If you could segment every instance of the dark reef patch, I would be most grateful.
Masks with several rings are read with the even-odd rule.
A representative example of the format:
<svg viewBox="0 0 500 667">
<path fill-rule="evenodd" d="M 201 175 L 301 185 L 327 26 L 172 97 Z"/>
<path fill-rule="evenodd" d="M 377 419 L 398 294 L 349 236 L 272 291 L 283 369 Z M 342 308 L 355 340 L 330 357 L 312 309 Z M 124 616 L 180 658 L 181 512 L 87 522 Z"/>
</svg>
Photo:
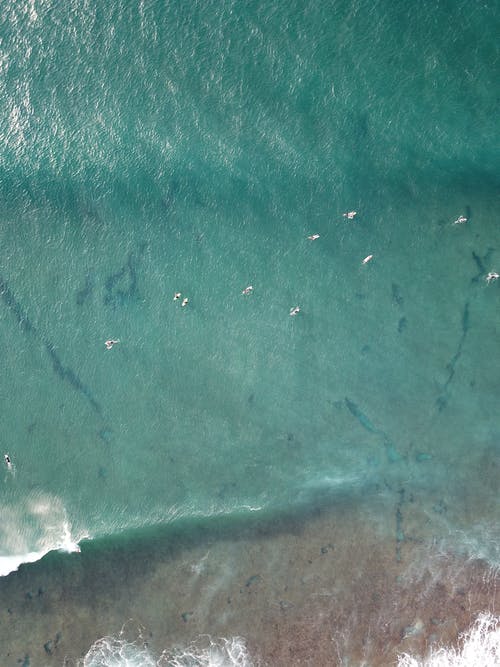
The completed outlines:
<svg viewBox="0 0 500 667">
<path fill-rule="evenodd" d="M 82 306 L 86 301 L 90 299 L 93 293 L 94 285 L 92 280 L 90 276 L 86 276 L 84 285 L 81 289 L 77 291 L 76 296 L 76 302 L 78 306 Z"/>
<path fill-rule="evenodd" d="M 351 413 L 364 429 L 381 437 L 385 450 L 388 461 L 391 463 L 399 461 L 401 457 L 393 443 L 384 431 L 374 426 L 372 422 L 363 411 L 359 408 L 357 404 L 352 401 L 347 397 L 345 397 L 345 404 Z"/>
<path fill-rule="evenodd" d="M 138 299 L 139 295 L 137 269 L 137 264 L 146 247 L 146 243 L 142 243 L 137 252 L 130 252 L 126 261 L 118 271 L 109 275 L 106 279 L 105 286 L 104 304 L 108 306 L 122 306 L 133 300 Z"/>
<path fill-rule="evenodd" d="M 460 358 L 467 333 L 470 327 L 469 305 L 467 301 L 464 307 L 464 310 L 462 316 L 461 326 L 462 332 L 458 343 L 457 350 L 446 367 L 448 371 L 448 377 L 443 386 L 443 393 L 436 399 L 436 404 L 440 412 L 447 406 L 447 398 L 446 394 L 448 387 L 454 376 L 457 362 Z"/>
<path fill-rule="evenodd" d="M 100 414 L 102 414 L 102 409 L 98 402 L 94 398 L 89 389 L 80 379 L 72 369 L 68 367 L 64 367 L 59 357 L 56 352 L 53 344 L 49 342 L 45 342 L 46 349 L 52 361 L 54 372 L 63 380 L 68 382 L 75 389 L 84 395 L 95 410 Z"/>
<path fill-rule="evenodd" d="M 404 301 L 403 297 L 401 293 L 401 290 L 399 285 L 395 283 L 392 283 L 391 292 L 392 290 L 392 299 L 395 304 L 399 307 L 402 308 L 404 305 Z"/>
<path fill-rule="evenodd" d="M 15 317 L 20 327 L 24 333 L 29 333 L 36 334 L 36 330 L 12 292 L 11 291 L 1 276 L 0 279 L 0 295 L 4 303 L 11 311 Z"/>
<path fill-rule="evenodd" d="M 72 369 L 64 366 L 56 351 L 56 349 L 53 343 L 43 338 L 29 319 L 26 313 L 21 305 L 2 277 L 0 277 L 0 296 L 5 304 L 14 316 L 22 331 L 27 335 L 29 335 L 42 342 L 52 362 L 52 366 L 55 373 L 63 380 L 69 383 L 75 389 L 84 395 L 96 412 L 102 415 L 102 410 L 99 404 L 95 399 L 89 389 Z"/>
<path fill-rule="evenodd" d="M 494 248 L 489 247 L 486 253 L 482 256 L 480 256 L 472 250 L 472 257 L 478 269 L 478 273 L 471 279 L 471 283 L 476 283 L 487 274 L 488 270 L 487 265 L 489 264 L 491 256 L 494 251 Z"/>
<path fill-rule="evenodd" d="M 398 491 L 399 499 L 396 505 L 395 521 L 396 525 L 396 550 L 395 548 L 397 562 L 400 562 L 402 557 L 401 551 L 401 547 L 405 540 L 405 535 L 403 527 L 403 517 L 402 508 L 405 502 L 405 489 L 401 487 Z"/>
</svg>

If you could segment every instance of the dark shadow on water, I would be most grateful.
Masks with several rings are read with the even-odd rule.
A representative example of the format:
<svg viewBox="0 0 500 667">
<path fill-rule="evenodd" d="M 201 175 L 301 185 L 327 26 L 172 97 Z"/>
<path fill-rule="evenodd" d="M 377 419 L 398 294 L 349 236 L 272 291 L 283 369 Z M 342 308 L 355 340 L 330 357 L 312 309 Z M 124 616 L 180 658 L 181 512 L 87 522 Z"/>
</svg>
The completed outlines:
<svg viewBox="0 0 500 667">
<path fill-rule="evenodd" d="M 18 571 L 0 579 L 0 600 L 10 600 L 20 596 L 16 591 L 27 589 L 23 605 L 32 600 L 39 588 L 46 589 L 52 585 L 62 586 L 66 595 L 74 594 L 83 600 L 104 589 L 108 592 L 122 588 L 126 579 L 128 585 L 154 570 L 156 565 L 175 560 L 184 552 L 222 541 L 257 541 L 282 534 L 301 535 L 308 521 L 324 516 L 331 512 L 346 510 L 362 500 L 359 494 L 336 492 L 312 492 L 309 502 L 290 510 L 241 514 L 237 515 L 182 519 L 167 525 L 160 525 L 131 530 L 107 537 L 83 541 L 80 545 L 82 553 L 51 552 L 39 561 L 21 565 Z M 379 500 L 382 508 L 383 500 L 379 488 L 376 484 L 371 487 L 368 501 L 372 507 Z M 384 505 L 389 513 L 392 507 L 390 502 Z"/>
<path fill-rule="evenodd" d="M 43 337 L 28 317 L 26 311 L 19 301 L 2 276 L 0 276 L 0 299 L 13 316 L 23 334 L 37 340 L 43 345 L 52 364 L 53 371 L 62 381 L 66 382 L 83 395 L 95 411 L 102 416 L 102 408 L 93 395 L 90 389 L 73 369 L 64 365 L 62 360 L 57 351 L 56 345 L 50 340 Z"/>
<path fill-rule="evenodd" d="M 137 265 L 141 259 L 146 247 L 146 243 L 141 243 L 136 251 L 129 253 L 126 261 L 119 270 L 108 275 L 105 281 L 105 286 L 104 305 L 114 307 L 124 305 L 130 301 L 139 299 L 139 295 Z"/>
</svg>

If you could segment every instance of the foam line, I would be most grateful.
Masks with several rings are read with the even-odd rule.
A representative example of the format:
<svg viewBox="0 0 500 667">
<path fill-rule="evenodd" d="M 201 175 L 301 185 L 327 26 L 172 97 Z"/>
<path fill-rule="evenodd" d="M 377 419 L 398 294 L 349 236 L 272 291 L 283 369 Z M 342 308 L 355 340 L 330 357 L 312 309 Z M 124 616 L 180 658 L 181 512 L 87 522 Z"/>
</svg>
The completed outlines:
<svg viewBox="0 0 500 667">
<path fill-rule="evenodd" d="M 458 648 L 450 647 L 441 647 L 431 650 L 427 657 L 423 659 L 414 657 L 408 654 L 398 655 L 398 667 L 498 667 L 500 658 L 500 619 L 487 612 L 480 615 L 471 628 L 460 636 L 460 644 Z"/>
</svg>

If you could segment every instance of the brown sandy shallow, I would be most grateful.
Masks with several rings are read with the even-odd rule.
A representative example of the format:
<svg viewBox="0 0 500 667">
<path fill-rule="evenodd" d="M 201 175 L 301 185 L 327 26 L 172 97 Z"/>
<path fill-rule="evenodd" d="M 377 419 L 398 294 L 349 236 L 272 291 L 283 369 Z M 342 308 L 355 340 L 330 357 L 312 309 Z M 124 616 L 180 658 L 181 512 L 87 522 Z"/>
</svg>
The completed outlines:
<svg viewBox="0 0 500 667">
<path fill-rule="evenodd" d="M 118 634 L 123 627 L 131 638 L 142 636 L 156 655 L 171 647 L 186 645 L 205 633 L 215 637 L 243 636 L 256 663 L 274 666 L 317 665 L 395 665 L 398 653 L 426 654 L 431 644 L 456 644 L 460 633 L 467 629 L 481 611 L 498 612 L 498 573 L 482 560 L 472 560 L 441 549 L 416 506 L 370 500 L 352 506 L 341 505 L 277 521 L 247 520 L 229 529 L 222 522 L 209 530 L 201 524 L 184 533 L 169 530 L 162 534 L 139 535 L 107 544 L 84 543 L 81 554 L 53 554 L 0 580 L 0 664 L 5 667 L 75 665 L 99 637 Z"/>
</svg>

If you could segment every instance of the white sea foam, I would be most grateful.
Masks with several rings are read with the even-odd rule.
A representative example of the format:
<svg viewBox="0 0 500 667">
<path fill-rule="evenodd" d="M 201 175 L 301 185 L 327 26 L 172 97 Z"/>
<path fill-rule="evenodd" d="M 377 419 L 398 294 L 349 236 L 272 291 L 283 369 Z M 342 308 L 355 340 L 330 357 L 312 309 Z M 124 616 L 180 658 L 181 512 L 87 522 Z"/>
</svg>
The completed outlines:
<svg viewBox="0 0 500 667">
<path fill-rule="evenodd" d="M 94 643 L 83 659 L 79 664 L 83 667 L 155 667 L 160 664 L 151 654 L 147 646 L 134 643 L 121 638 L 111 637 L 103 637 Z"/>
<path fill-rule="evenodd" d="M 355 488 L 363 479 L 361 475 L 353 473 L 349 474 L 335 475 L 322 475 L 312 479 L 307 480 L 302 486 L 301 491 L 312 492 L 334 492 L 339 490 Z"/>
<path fill-rule="evenodd" d="M 428 656 L 422 659 L 405 654 L 398 657 L 398 667 L 500 667 L 500 617 L 496 617 L 488 613 L 482 613 L 471 628 L 460 637 L 460 645 L 457 649 L 450 647 L 442 647 L 431 650 Z"/>
<path fill-rule="evenodd" d="M 35 562 L 43 557 L 51 551 L 58 550 L 64 551 L 70 553 L 81 551 L 79 544 L 71 537 L 69 527 L 66 523 L 62 528 L 63 532 L 61 541 L 52 547 L 48 547 L 39 551 L 32 551 L 6 556 L 0 556 L 0 577 L 5 576 L 17 570 L 23 564 Z M 87 535 L 83 535 L 82 538 L 87 537 Z"/>
<path fill-rule="evenodd" d="M 211 640 L 209 646 L 204 648 L 200 648 L 195 644 L 185 649 L 182 649 L 168 656 L 164 655 L 166 662 L 158 664 L 163 664 L 167 667 L 252 667 L 253 663 L 248 653 L 244 640 L 239 637 L 234 637 L 230 639 L 222 639 L 215 641 Z"/>
<path fill-rule="evenodd" d="M 57 546 L 57 549 L 63 551 L 70 553 L 77 552 L 81 552 L 80 546 L 71 533 L 71 528 L 69 523 L 65 521 L 62 527 L 62 532 L 61 539 Z M 79 539 L 87 538 L 90 537 L 86 534 L 80 536 Z"/>
<path fill-rule="evenodd" d="M 0 576 L 5 576 L 18 569 L 21 564 L 33 562 L 40 559 L 49 552 L 55 550 L 62 550 L 68 552 L 74 552 L 81 551 L 78 542 L 89 535 L 81 531 L 76 534 L 72 527 L 66 511 L 60 499 L 47 494 L 40 494 L 16 506 L 7 504 L 0 506 L 0 515 L 2 519 L 0 526 Z"/>
<path fill-rule="evenodd" d="M 228 639 L 210 640 L 203 642 L 203 637 L 198 643 L 194 643 L 188 647 L 165 651 L 158 657 L 154 656 L 148 646 L 140 638 L 132 642 L 120 637 L 107 636 L 96 641 L 80 663 L 80 667 L 250 667 L 254 665 L 248 654 L 244 640 L 238 636 Z"/>
<path fill-rule="evenodd" d="M 238 509 L 246 510 L 251 512 L 255 512 L 260 511 L 263 509 L 263 506 L 257 505 L 259 506 L 243 505 Z"/>
<path fill-rule="evenodd" d="M 22 554 L 9 556 L 0 556 L 0 576 L 5 576 L 17 570 L 21 564 L 26 563 L 34 562 L 42 558 L 48 551 L 40 551 L 38 552 L 30 552 Z"/>
</svg>

